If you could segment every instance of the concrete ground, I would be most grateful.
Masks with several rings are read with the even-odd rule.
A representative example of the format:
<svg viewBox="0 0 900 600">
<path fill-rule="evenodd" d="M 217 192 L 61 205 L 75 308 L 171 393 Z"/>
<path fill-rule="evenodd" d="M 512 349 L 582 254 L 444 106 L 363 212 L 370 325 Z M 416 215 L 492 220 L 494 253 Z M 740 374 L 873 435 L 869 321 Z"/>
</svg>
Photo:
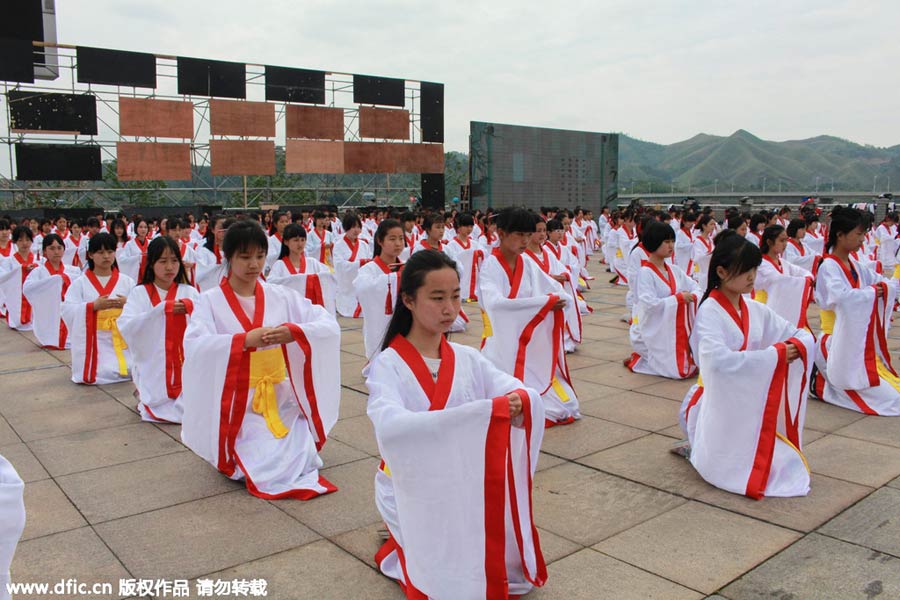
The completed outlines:
<svg viewBox="0 0 900 600">
<path fill-rule="evenodd" d="M 547 586 L 527 596 L 534 599 L 751 598 L 900 598 L 900 419 L 869 417 L 814 401 L 809 404 L 804 441 L 813 478 L 808 498 L 752 500 L 717 490 L 704 482 L 686 461 L 667 451 L 680 436 L 677 421 L 679 402 L 691 383 L 633 374 L 621 365 L 630 352 L 626 326 L 617 320 L 624 310 L 624 290 L 608 286 L 602 271 L 585 297 L 596 312 L 585 320 L 585 342 L 568 361 L 585 418 L 575 424 L 547 431 L 534 487 L 534 509 L 549 570 Z M 371 425 L 365 414 L 366 388 L 359 373 L 364 361 L 360 321 L 342 320 L 342 414 L 323 452 L 324 473 L 341 491 L 309 502 L 260 500 L 249 495 L 242 484 L 230 481 L 180 443 L 179 426 L 142 423 L 134 410 L 133 385 L 77 386 L 69 382 L 68 353 L 43 351 L 31 335 L 0 329 L 0 451 L 24 477 L 28 522 L 12 567 L 13 582 L 53 582 L 74 577 L 83 582 L 112 582 L 117 591 L 119 579 L 267 579 L 268 598 L 401 599 L 401 590 L 373 568 L 380 521 L 373 499 L 373 478 L 379 459 Z M 482 329 L 477 308 L 469 305 L 470 332 L 453 340 L 476 346 Z M 888 342 L 898 362 L 899 332 Z"/>
</svg>

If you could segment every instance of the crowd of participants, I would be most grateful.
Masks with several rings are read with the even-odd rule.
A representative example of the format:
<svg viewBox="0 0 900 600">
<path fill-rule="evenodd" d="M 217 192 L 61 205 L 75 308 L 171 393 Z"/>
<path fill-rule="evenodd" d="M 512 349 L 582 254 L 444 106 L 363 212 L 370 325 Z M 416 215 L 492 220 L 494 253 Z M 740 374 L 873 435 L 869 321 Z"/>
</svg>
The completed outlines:
<svg viewBox="0 0 900 600">
<path fill-rule="evenodd" d="M 869 212 L 837 207 L 824 228 L 813 208 L 792 219 L 790 208 L 750 215 L 729 210 L 720 223 L 708 208 L 701 211 L 602 210 L 596 222 L 590 210 L 543 208 L 538 212 L 517 208 L 470 213 L 364 209 L 339 216 L 333 206 L 296 213 L 276 211 L 147 219 L 140 215 L 0 222 L 0 310 L 10 329 L 29 331 L 46 348 L 71 351 L 72 382 L 87 385 L 134 381 L 137 411 L 146 422 L 180 423 L 183 443 L 228 477 L 244 481 L 249 492 L 261 498 L 307 500 L 338 490 L 318 472 L 324 465 L 319 454 L 339 414 L 341 329 L 335 317 L 361 318 L 371 419 L 383 460 L 375 474 L 375 497 L 387 530 L 376 560 L 382 572 L 400 582 L 409 597 L 491 598 L 522 594 L 546 581 L 546 569 L 532 515 L 531 484 L 545 428 L 576 422 L 581 416 L 566 357 L 582 342 L 583 321 L 592 311 L 581 294 L 594 283 L 587 265 L 607 263 L 615 285 L 628 286 L 625 320 L 633 350 L 624 367 L 636 372 L 677 379 L 701 375 L 684 400 L 679 418 L 687 440 L 674 449 L 689 458 L 700 475 L 714 486 L 753 497 L 806 495 L 810 476 L 801 446 L 807 395 L 865 414 L 900 415 L 900 381 L 892 367 L 885 337 L 896 301 L 897 214 L 890 213 L 876 229 Z M 0 529 L 0 576 L 7 570 L 24 518 L 20 481 L 11 465 L 0 456 L 0 511 L 9 527 Z M 482 312 L 481 349 L 450 341 L 469 328 L 468 303 Z M 820 307 L 821 329 L 814 336 L 805 317 L 812 301 Z"/>
</svg>

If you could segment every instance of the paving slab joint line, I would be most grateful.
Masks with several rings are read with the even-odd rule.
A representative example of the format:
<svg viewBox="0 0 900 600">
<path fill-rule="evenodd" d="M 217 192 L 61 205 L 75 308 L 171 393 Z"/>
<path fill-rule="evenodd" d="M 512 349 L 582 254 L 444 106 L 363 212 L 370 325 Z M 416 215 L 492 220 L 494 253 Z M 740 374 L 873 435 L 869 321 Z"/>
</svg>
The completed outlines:
<svg viewBox="0 0 900 600">
<path fill-rule="evenodd" d="M 337 546 L 338 545 L 326 538 L 321 537 L 311 541 L 266 555 L 226 566 L 209 573 L 205 573 L 191 578 L 193 580 L 198 580 L 202 578 L 207 578 L 218 573 L 239 567 L 243 565 L 263 560 L 301 548 L 317 543 L 323 540 L 326 540 Z M 340 549 L 348 554 L 351 554 L 339 546 Z"/>
<path fill-rule="evenodd" d="M 670 582 L 682 588 L 690 590 L 699 593 L 705 598 L 709 595 L 704 591 L 692 588 L 684 583 L 679 582 L 641 566 L 632 563 L 620 557 L 615 556 L 596 549 L 592 547 L 587 548 L 597 553 L 628 565 L 653 576 Z"/>
<path fill-rule="evenodd" d="M 185 448 L 170 452 L 166 452 L 152 456 L 142 456 L 142 457 L 117 463 L 90 468 L 77 471 L 69 472 L 63 474 L 53 475 L 44 467 L 51 479 L 55 480 L 59 477 L 67 477 L 71 475 L 81 474 L 115 466 L 125 465 L 130 464 L 151 458 L 158 458 L 175 454 L 182 452 L 189 451 Z M 32 442 L 24 442 L 32 454 L 36 454 L 32 450 L 29 444 Z M 39 442 L 44 440 L 35 440 L 34 442 Z M 57 438 L 46 438 L 49 439 L 59 439 Z"/>
<path fill-rule="evenodd" d="M 60 364 L 56 365 L 47 365 L 35 367 L 30 367 L 17 369 L 13 369 L 5 371 L 0 371 L 0 375 L 8 375 L 21 373 L 25 373 L 35 371 L 53 369 L 57 369 L 61 367 L 69 367 L 64 363 L 60 362 Z"/>
</svg>

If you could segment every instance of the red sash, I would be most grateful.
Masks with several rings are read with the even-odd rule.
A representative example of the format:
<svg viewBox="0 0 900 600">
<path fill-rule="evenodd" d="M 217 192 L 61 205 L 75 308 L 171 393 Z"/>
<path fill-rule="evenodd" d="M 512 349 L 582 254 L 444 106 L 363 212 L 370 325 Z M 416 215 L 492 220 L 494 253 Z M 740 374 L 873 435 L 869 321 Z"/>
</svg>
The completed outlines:
<svg viewBox="0 0 900 600">
<path fill-rule="evenodd" d="M 394 303 L 391 289 L 390 282 L 388 281 L 385 305 L 385 315 L 393 315 Z M 388 265 L 378 255 L 373 261 L 385 274 L 390 275 L 391 271 Z M 402 270 L 402 264 L 401 267 L 396 271 L 398 283 L 398 294 L 399 292 L 400 279 Z"/>
<path fill-rule="evenodd" d="M 30 251 L 26 258 L 23 260 L 18 252 L 12 254 L 13 258 L 21 265 L 21 283 L 23 287 L 29 272 L 24 269 L 27 266 L 35 263 L 34 255 Z M 32 319 L 32 307 L 25 297 L 24 293 L 21 293 L 20 318 L 20 323 L 24 325 L 30 323 Z"/>
<path fill-rule="evenodd" d="M 44 266 L 51 275 L 58 275 L 62 278 L 61 301 L 65 301 L 65 296 L 71 284 L 71 279 L 65 272 L 65 268 L 63 264 L 60 264 L 59 270 L 55 271 L 49 261 L 48 261 L 43 264 Z M 67 328 L 63 319 L 60 319 L 60 328 L 58 349 L 63 350 L 65 346 L 68 334 Z"/>
<path fill-rule="evenodd" d="M 645 260 L 641 262 L 641 266 L 651 269 L 669 288 L 671 295 L 676 297 L 678 305 L 676 314 L 675 339 L 675 351 L 679 374 L 683 378 L 688 377 L 694 370 L 696 366 L 693 360 L 689 344 L 689 338 L 692 327 L 694 314 L 694 303 L 685 302 L 683 296 L 677 292 L 676 279 L 669 265 L 664 263 L 667 272 L 668 278 L 650 261 Z"/>
<path fill-rule="evenodd" d="M 173 282 L 167 292 L 165 299 L 165 349 L 166 383 L 167 394 L 170 399 L 177 399 L 182 391 L 182 366 L 184 361 L 183 338 L 187 323 L 185 315 L 174 313 L 174 306 L 178 289 L 178 284 Z M 150 283 L 144 285 L 152 305 L 156 306 L 162 301 L 154 284 Z M 193 302 L 189 299 L 182 299 L 188 315 L 193 312 Z"/>
<path fill-rule="evenodd" d="M 97 317 L 93 303 L 89 301 L 86 305 L 86 321 L 85 360 L 82 378 L 85 383 L 95 384 L 98 365 Z M 109 296 L 115 288 L 119 278 L 119 272 L 114 269 L 106 286 L 102 286 L 92 269 L 88 269 L 84 275 L 98 293 L 98 296 Z"/>
<path fill-rule="evenodd" d="M 327 249 L 325 239 L 326 241 L 326 233 L 324 229 L 320 234 L 317 229 L 313 229 L 312 233 L 314 233 L 320 242 L 319 257 L 319 261 L 326 265 L 327 262 Z"/>
<path fill-rule="evenodd" d="M 69 239 L 75 247 L 75 251 L 74 256 L 72 261 L 72 265 L 80 268 L 82 264 L 79 256 L 78 251 L 81 242 L 84 236 L 80 236 L 77 241 L 71 235 Z"/>
</svg>

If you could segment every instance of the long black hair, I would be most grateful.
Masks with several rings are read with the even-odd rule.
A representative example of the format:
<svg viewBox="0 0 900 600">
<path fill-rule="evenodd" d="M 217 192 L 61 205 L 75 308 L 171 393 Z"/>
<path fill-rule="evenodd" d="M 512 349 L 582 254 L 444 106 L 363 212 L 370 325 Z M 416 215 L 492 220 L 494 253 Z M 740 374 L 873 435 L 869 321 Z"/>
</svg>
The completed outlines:
<svg viewBox="0 0 900 600">
<path fill-rule="evenodd" d="M 44 251 L 54 242 L 58 242 L 63 248 L 65 251 L 65 243 L 61 236 L 55 233 L 51 233 L 44 237 L 42 241 L 42 250 Z"/>
<path fill-rule="evenodd" d="M 290 256 L 290 249 L 287 245 L 287 241 L 294 238 L 300 238 L 307 239 L 307 234 L 305 228 L 300 225 L 292 223 L 285 227 L 282 233 L 282 243 L 279 258 L 280 259 Z"/>
<path fill-rule="evenodd" d="M 407 336 L 411 328 L 413 321 L 412 313 L 403 302 L 403 296 L 414 297 L 419 289 L 423 286 L 428 273 L 434 271 L 447 268 L 452 269 L 458 276 L 457 263 L 444 253 L 436 250 L 424 249 L 413 254 L 403 267 L 403 275 L 400 280 L 400 287 L 393 314 L 389 323 L 381 347 L 382 351 L 388 347 L 396 335 Z"/>
<path fill-rule="evenodd" d="M 712 290 L 721 286 L 722 280 L 717 271 L 720 266 L 724 268 L 729 279 L 759 267 L 762 261 L 762 255 L 760 250 L 756 245 L 742 237 L 733 230 L 725 230 L 716 236 L 714 249 L 710 260 L 706 290 L 700 303 L 708 298 Z"/>
<path fill-rule="evenodd" d="M 805 220 L 797 218 L 790 220 L 786 230 L 789 238 L 796 238 L 797 234 L 800 229 L 805 229 L 807 224 Z"/>
<path fill-rule="evenodd" d="M 117 240 L 115 236 L 110 233 L 104 232 L 99 232 L 91 237 L 88 243 L 87 252 L 87 263 L 90 270 L 94 270 L 94 263 L 91 257 L 92 254 L 101 250 L 110 250 L 114 252 L 117 250 Z M 115 260 L 112 266 L 113 270 L 118 268 Z"/>
<path fill-rule="evenodd" d="M 268 249 L 268 237 L 264 229 L 258 222 L 248 219 L 242 219 L 235 222 L 229 226 L 223 239 L 222 250 L 226 260 L 230 261 L 234 254 L 241 252 L 245 252 L 255 248 L 261 250 L 264 254 Z"/>
<path fill-rule="evenodd" d="M 770 225 L 765 228 L 760 239 L 760 250 L 762 254 L 768 254 L 770 247 L 785 230 L 784 226 L 778 225 Z"/>
<path fill-rule="evenodd" d="M 865 227 L 865 218 L 863 212 L 855 208 L 836 206 L 831 213 L 831 222 L 829 228 L 829 234 L 825 250 L 830 253 L 837 242 L 838 234 L 846 234 L 860 227 Z"/>
<path fill-rule="evenodd" d="M 381 244 L 389 231 L 395 228 L 400 228 L 402 232 L 403 230 L 402 224 L 397 219 L 384 219 L 379 224 L 374 235 L 373 254 L 374 257 L 379 257 L 382 250 Z"/>
<path fill-rule="evenodd" d="M 173 255 L 177 258 L 179 265 L 179 269 L 174 281 L 175 284 L 190 284 L 186 270 L 182 261 L 181 252 L 177 242 L 166 234 L 153 239 L 148 246 L 146 264 L 144 271 L 143 278 L 140 284 L 149 284 L 155 282 L 155 276 L 153 270 L 153 266 L 162 256 L 166 248 L 172 251 Z"/>
</svg>

